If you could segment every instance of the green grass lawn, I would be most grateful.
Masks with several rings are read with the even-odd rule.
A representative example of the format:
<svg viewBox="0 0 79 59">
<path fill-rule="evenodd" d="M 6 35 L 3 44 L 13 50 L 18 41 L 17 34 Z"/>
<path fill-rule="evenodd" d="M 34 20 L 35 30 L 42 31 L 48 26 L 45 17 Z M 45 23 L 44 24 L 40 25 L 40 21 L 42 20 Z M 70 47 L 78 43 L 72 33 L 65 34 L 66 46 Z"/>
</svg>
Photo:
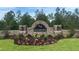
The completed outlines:
<svg viewBox="0 0 79 59">
<path fill-rule="evenodd" d="M 63 39 L 54 44 L 47 45 L 41 46 L 34 46 L 20 45 L 15 45 L 13 42 L 13 40 L 0 40 L 0 51 L 78 51 L 79 49 L 79 39 L 77 38 L 71 38 L 67 39 Z"/>
</svg>

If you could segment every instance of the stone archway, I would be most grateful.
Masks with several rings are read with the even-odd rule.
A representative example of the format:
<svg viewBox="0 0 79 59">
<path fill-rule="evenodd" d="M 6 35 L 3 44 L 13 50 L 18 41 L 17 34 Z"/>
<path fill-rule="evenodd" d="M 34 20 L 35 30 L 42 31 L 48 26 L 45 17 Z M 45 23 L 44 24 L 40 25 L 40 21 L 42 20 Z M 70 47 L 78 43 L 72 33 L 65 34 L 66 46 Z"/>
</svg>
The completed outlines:
<svg viewBox="0 0 79 59">
<path fill-rule="evenodd" d="M 42 24 L 43 25 L 47 28 L 49 28 L 49 25 L 45 22 L 41 20 L 39 20 L 37 21 L 32 24 L 32 28 L 35 28 L 38 24 Z"/>
<path fill-rule="evenodd" d="M 34 22 L 30 28 L 28 28 L 28 33 L 31 34 L 47 34 L 50 30 L 48 29 L 50 29 L 49 25 L 45 22 L 41 20 L 37 20 L 39 21 Z"/>
<path fill-rule="evenodd" d="M 47 29 L 43 24 L 39 24 L 35 26 L 37 27 L 34 28 L 34 32 L 46 32 L 47 30 Z"/>
</svg>

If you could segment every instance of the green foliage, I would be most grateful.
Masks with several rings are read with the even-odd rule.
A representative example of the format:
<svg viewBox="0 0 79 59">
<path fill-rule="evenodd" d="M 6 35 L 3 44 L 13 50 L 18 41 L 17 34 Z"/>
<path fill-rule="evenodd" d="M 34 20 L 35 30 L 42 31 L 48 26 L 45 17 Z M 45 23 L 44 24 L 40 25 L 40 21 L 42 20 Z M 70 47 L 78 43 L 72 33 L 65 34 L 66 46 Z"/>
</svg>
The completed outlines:
<svg viewBox="0 0 79 59">
<path fill-rule="evenodd" d="M 74 33 L 75 35 L 75 31 L 76 30 L 72 29 L 70 31 L 70 36 L 68 37 L 73 37 Z"/>
<path fill-rule="evenodd" d="M 52 27 L 54 24 L 54 16 L 53 15 L 55 14 L 51 13 L 49 14 L 48 15 L 48 20 L 50 21 L 50 25 L 48 26 Z"/>
<path fill-rule="evenodd" d="M 40 10 L 37 10 L 36 15 L 36 20 L 41 20 L 45 21 L 49 26 L 50 24 L 50 23 L 47 16 L 46 15 L 43 11 L 44 10 L 38 11 Z"/>
<path fill-rule="evenodd" d="M 5 23 L 3 20 L 0 20 L 0 30 L 6 29 L 5 28 L 6 24 Z"/>
<path fill-rule="evenodd" d="M 27 25 L 27 27 L 30 27 L 34 22 L 38 20 L 42 20 L 46 22 L 46 24 L 47 22 L 49 26 L 58 25 L 62 25 L 62 28 L 65 29 L 71 29 L 69 30 L 74 29 L 79 29 L 79 9 L 77 8 L 73 11 L 75 12 L 68 11 L 64 8 L 60 8 L 58 7 L 57 6 L 56 11 L 54 14 L 53 12 L 47 15 L 44 13 L 43 8 L 41 11 L 37 10 L 36 10 L 34 19 L 31 15 L 27 14 L 29 13 L 24 13 L 22 16 L 21 11 L 18 10 L 17 13 L 14 13 L 14 11 L 10 11 L 5 14 L 2 20 L 0 20 L 0 30 L 2 30 L 6 28 L 11 30 L 15 30 L 18 29 L 19 24 L 20 25 Z"/>
<path fill-rule="evenodd" d="M 28 13 L 26 13 L 21 17 L 20 24 L 23 25 L 27 25 L 29 27 L 33 24 L 34 20 Z"/>
<path fill-rule="evenodd" d="M 5 29 L 7 26 L 8 28 L 9 29 L 17 29 L 17 25 L 18 26 L 16 21 L 15 18 L 15 13 L 12 11 L 10 11 L 6 13 L 4 17 L 4 21 L 6 25 Z"/>
<path fill-rule="evenodd" d="M 26 45 L 28 46 L 24 45 L 15 45 L 13 42 L 13 40 L 5 40 L 1 39 L 0 42 L 0 51 L 79 51 L 79 46 L 78 48 L 79 44 L 79 39 L 77 38 L 70 38 L 68 39 L 69 38 L 61 40 L 55 44 L 46 45 L 42 46 L 32 46 Z"/>
</svg>

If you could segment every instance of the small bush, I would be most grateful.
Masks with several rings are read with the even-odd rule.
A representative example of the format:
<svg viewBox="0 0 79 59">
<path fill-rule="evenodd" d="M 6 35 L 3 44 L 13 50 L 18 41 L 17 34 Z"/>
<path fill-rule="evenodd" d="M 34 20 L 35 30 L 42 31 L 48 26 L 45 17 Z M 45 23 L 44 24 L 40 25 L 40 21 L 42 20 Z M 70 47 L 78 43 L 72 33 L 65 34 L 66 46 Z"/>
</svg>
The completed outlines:
<svg viewBox="0 0 79 59">
<path fill-rule="evenodd" d="M 62 34 L 59 34 L 55 36 L 54 39 L 59 40 L 63 38 L 64 38 Z"/>
<path fill-rule="evenodd" d="M 76 31 L 72 29 L 71 31 L 70 29 L 70 35 L 69 36 L 70 38 L 74 36 L 75 32 Z"/>
<path fill-rule="evenodd" d="M 42 39 L 46 38 L 45 37 L 45 35 L 43 34 L 39 37 Z"/>
<path fill-rule="evenodd" d="M 32 35 L 28 34 L 27 37 L 29 39 L 34 39 L 34 37 Z"/>
</svg>

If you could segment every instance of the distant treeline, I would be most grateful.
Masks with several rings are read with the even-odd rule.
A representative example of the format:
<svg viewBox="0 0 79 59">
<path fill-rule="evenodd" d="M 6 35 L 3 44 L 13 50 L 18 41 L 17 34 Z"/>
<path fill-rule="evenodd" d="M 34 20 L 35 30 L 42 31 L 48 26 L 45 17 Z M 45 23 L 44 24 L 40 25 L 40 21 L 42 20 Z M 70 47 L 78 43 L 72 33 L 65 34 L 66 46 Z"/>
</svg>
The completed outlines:
<svg viewBox="0 0 79 59">
<path fill-rule="evenodd" d="M 49 25 L 49 26 L 53 27 L 53 25 L 62 25 L 62 28 L 65 29 L 79 29 L 79 10 L 77 7 L 74 11 L 74 12 L 66 10 L 65 8 L 61 8 L 57 7 L 56 10 L 56 11 L 54 14 L 53 12 L 47 15 L 44 13 L 44 10 L 39 11 L 38 8 L 35 13 L 35 17 L 33 17 L 30 15 L 28 14 L 30 13 L 25 12 L 24 14 L 20 13 L 22 12 L 18 10 L 17 13 L 13 13 L 15 12 L 11 10 L 12 11 L 7 12 L 4 16 L 0 21 L 0 30 L 6 30 L 4 29 L 11 30 L 17 30 L 20 24 L 21 25 L 27 25 L 25 26 L 30 27 L 34 22 L 38 20 L 42 20 L 48 23 Z"/>
</svg>

